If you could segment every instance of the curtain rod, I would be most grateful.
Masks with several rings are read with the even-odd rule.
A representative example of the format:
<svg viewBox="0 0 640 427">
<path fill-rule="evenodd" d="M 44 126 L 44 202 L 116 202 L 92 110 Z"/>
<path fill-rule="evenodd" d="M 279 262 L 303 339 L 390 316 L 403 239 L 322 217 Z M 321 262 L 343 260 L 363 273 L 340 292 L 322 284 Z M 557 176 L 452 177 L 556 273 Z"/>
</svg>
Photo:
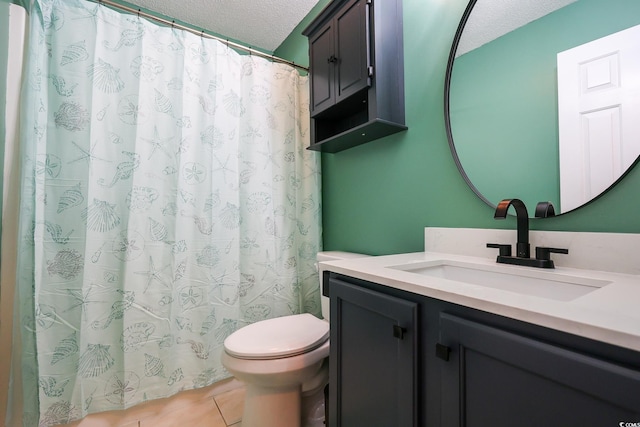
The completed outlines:
<svg viewBox="0 0 640 427">
<path fill-rule="evenodd" d="M 161 17 L 153 15 L 144 11 L 120 4 L 110 0 L 92 0 L 99 4 L 103 4 L 113 8 L 122 10 L 151 20 L 156 21 L 171 27 L 186 31 L 199 36 L 219 41 L 231 47 L 248 52 L 250 54 L 269 59 L 275 62 L 283 63 L 308 72 L 309 68 L 281 58 L 260 51 L 228 40 L 214 35 L 205 33 L 204 29 L 200 30 L 170 21 Z"/>
</svg>

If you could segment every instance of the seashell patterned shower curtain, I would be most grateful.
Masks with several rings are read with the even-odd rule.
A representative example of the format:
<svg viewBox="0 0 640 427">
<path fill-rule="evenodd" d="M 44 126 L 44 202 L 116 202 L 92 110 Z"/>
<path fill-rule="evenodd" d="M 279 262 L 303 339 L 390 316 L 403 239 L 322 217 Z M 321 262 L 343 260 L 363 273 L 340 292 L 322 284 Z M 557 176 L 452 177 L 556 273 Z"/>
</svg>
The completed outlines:
<svg viewBox="0 0 640 427">
<path fill-rule="evenodd" d="M 35 0 L 31 8 L 31 31 L 23 102 L 22 142 L 23 178 L 14 343 L 21 343 L 21 358 L 12 362 L 21 366 L 25 425 L 48 426 L 72 421 L 94 412 L 126 408 L 144 401 L 165 397 L 182 390 L 206 386 L 229 375 L 219 362 L 224 338 L 240 327 L 262 319 L 302 312 L 320 313 L 318 279 L 313 265 L 320 246 L 320 175 L 318 154 L 303 149 L 308 141 L 308 80 L 291 67 L 240 54 L 218 42 L 166 27 L 83 0 Z"/>
</svg>

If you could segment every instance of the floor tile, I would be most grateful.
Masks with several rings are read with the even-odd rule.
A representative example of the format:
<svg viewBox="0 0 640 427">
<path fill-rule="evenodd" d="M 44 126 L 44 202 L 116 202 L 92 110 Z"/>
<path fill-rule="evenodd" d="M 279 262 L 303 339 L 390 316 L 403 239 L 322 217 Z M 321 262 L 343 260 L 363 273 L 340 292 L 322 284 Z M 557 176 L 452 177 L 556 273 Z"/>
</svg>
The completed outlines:
<svg viewBox="0 0 640 427">
<path fill-rule="evenodd" d="M 208 395 L 213 396 L 224 393 L 224 392 L 238 388 L 242 388 L 245 386 L 244 383 L 232 377 L 231 377 L 213 384 L 207 388 L 208 392 Z"/>
<path fill-rule="evenodd" d="M 206 388 L 184 391 L 168 398 L 149 401 L 122 411 L 114 411 L 92 414 L 78 421 L 60 427 L 208 427 L 241 427 L 239 422 L 241 418 L 244 398 L 244 385 L 240 382 L 232 378 L 214 384 Z"/>
<path fill-rule="evenodd" d="M 226 427 L 224 420 L 217 407 L 211 400 L 207 399 L 206 401 L 171 411 L 161 413 L 154 417 L 143 419 L 141 423 L 141 427 L 174 427 L 178 426 L 201 427 Z"/>
<path fill-rule="evenodd" d="M 241 420 L 244 404 L 245 388 L 241 387 L 214 396 L 214 400 L 228 426 L 233 425 Z"/>
</svg>

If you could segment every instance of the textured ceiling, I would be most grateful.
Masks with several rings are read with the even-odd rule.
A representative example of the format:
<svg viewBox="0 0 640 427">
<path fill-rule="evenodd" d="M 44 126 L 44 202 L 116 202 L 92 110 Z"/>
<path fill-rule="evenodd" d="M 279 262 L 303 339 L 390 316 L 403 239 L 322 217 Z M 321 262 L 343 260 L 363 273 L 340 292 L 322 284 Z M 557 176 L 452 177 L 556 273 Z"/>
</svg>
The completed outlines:
<svg viewBox="0 0 640 427">
<path fill-rule="evenodd" d="M 318 2 L 318 0 L 126 0 L 131 4 L 188 24 L 224 37 L 241 42 L 246 45 L 270 52 L 274 51 Z"/>
<path fill-rule="evenodd" d="M 474 49 L 552 12 L 576 1 L 577 0 L 478 0 L 465 26 L 463 35 L 456 52 L 457 56 Z"/>
<path fill-rule="evenodd" d="M 193 26 L 268 52 L 274 52 L 285 39 L 316 4 L 320 0 L 126 0 L 131 4 L 160 14 L 171 19 L 184 22 Z M 467 23 L 457 51 L 458 56 L 482 45 L 577 0 L 478 0 Z"/>
</svg>

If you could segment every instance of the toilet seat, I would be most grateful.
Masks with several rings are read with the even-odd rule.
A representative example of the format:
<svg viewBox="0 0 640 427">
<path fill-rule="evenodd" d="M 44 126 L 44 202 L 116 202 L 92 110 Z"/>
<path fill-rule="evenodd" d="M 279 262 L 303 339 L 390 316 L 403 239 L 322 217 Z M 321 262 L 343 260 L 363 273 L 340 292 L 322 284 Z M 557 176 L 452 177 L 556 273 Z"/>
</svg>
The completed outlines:
<svg viewBox="0 0 640 427">
<path fill-rule="evenodd" d="M 329 324 L 308 313 L 279 317 L 254 323 L 238 330 L 225 339 L 224 344 L 225 352 L 233 357 L 244 359 L 268 360 L 296 356 L 314 350 L 326 342 L 329 337 Z"/>
</svg>

